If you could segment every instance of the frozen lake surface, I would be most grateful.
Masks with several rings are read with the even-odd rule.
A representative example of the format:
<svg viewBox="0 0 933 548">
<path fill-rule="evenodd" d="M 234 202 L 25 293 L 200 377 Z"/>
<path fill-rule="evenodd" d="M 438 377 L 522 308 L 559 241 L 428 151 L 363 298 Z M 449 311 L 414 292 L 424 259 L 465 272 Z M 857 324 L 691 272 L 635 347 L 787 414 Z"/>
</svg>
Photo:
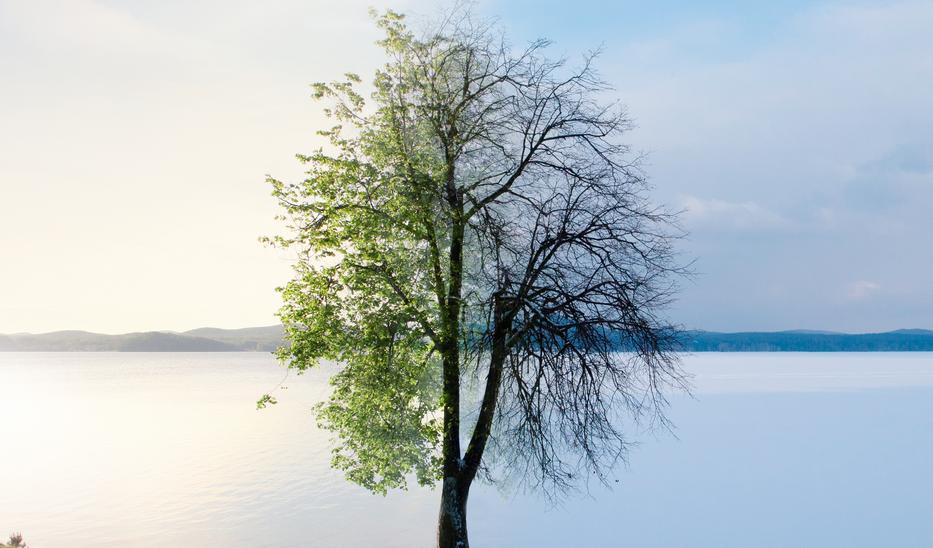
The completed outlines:
<svg viewBox="0 0 933 548">
<path fill-rule="evenodd" d="M 277 406 L 256 412 L 255 399 L 279 383 L 284 371 L 267 354 L 0 353 L 0 533 L 21 529 L 32 548 L 297 547 L 432 547 L 437 493 L 418 489 L 383 497 L 370 495 L 329 469 L 329 436 L 315 429 L 309 407 L 327 391 L 321 374 L 290 378 Z M 472 544 L 475 548 L 609 546 L 646 548 L 933 547 L 933 353 L 827 354 L 717 354 L 687 356 L 684 367 L 694 375 L 695 397 L 674 396 L 669 414 L 677 431 L 642 435 L 612 491 L 599 487 L 553 508 L 535 496 L 504 494 L 489 486 L 474 486 L 469 509 Z"/>
</svg>

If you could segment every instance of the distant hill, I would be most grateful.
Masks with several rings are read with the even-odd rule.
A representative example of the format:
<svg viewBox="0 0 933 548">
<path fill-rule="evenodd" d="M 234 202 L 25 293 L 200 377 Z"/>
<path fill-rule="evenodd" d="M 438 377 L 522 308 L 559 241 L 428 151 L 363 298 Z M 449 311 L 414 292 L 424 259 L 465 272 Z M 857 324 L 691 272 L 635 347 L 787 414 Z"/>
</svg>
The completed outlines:
<svg viewBox="0 0 933 548">
<path fill-rule="evenodd" d="M 913 335 L 933 335 L 933 330 L 919 329 L 901 329 L 899 330 L 890 332 L 896 334 Z"/>
<path fill-rule="evenodd" d="M 863 352 L 890 351 L 933 351 L 933 331 L 916 329 L 911 329 L 881 333 L 855 334 L 809 331 L 755 332 L 724 333 L 701 331 L 687 331 L 681 334 L 681 339 L 684 350 L 692 352 Z"/>
<path fill-rule="evenodd" d="M 195 352 L 272 351 L 281 345 L 284 331 L 281 325 L 238 329 L 201 328 L 180 333 L 168 332 L 149 332 L 109 335 L 78 331 L 63 331 L 41 334 L 22 334 L 0 335 L 0 351 L 109 351 L 132 352 Z M 748 332 L 726 333 L 695 330 L 680 333 L 681 349 L 688 352 L 865 352 L 888 351 L 933 351 L 933 331 L 921 329 L 902 329 L 885 333 L 849 334 L 826 331 L 798 330 L 774 332 Z"/>
<path fill-rule="evenodd" d="M 231 344 L 242 350 L 265 351 L 271 351 L 281 346 L 284 335 L 284 328 L 280 325 L 235 329 L 201 328 L 188 331 L 181 334 L 188 336 L 204 338 Z"/>
<path fill-rule="evenodd" d="M 130 352 L 195 352 L 272 351 L 281 345 L 283 330 L 281 326 L 264 327 L 228 330 L 212 328 L 202 328 L 182 333 L 162 332 L 145 332 L 114 335 L 100 334 L 81 331 L 62 331 L 40 334 L 24 334 L 0 335 L 0 351 L 107 351 Z"/>
</svg>

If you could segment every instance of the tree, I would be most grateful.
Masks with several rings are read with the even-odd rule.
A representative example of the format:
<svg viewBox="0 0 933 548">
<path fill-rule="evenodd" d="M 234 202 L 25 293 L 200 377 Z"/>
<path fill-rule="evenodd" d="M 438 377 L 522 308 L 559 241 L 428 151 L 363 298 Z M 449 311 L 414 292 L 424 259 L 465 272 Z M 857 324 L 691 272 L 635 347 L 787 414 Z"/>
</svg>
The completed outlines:
<svg viewBox="0 0 933 548">
<path fill-rule="evenodd" d="M 313 85 L 315 98 L 329 101 L 334 127 L 321 132 L 329 145 L 299 159 L 308 166 L 307 179 L 293 184 L 269 178 L 292 230 L 274 241 L 300 252 L 293 279 L 281 291 L 284 303 L 280 313 L 290 345 L 280 353 L 288 366 L 303 371 L 326 359 L 339 363 L 330 398 L 317 409 L 321 425 L 339 435 L 332 463 L 352 480 L 376 492 L 405 487 L 413 475 L 421 484 L 441 483 L 438 547 L 467 547 L 466 504 L 471 485 L 479 473 L 493 481 L 510 476 L 554 495 L 593 475 L 601 480 L 626 451 L 625 417 L 663 419 L 664 388 L 683 382 L 673 350 L 675 330 L 660 317 L 682 272 L 671 246 L 678 234 L 673 215 L 651 204 L 638 160 L 619 139 L 631 126 L 623 108 L 600 100 L 610 90 L 592 67 L 596 54 L 586 55 L 578 69 L 544 55 L 549 42 L 538 40 L 515 52 L 494 25 L 475 21 L 466 9 L 457 11 L 419 35 L 408 28 L 400 14 L 376 15 L 389 61 L 375 74 L 370 101 L 364 100 L 361 78 L 349 73 L 343 82 Z"/>
</svg>

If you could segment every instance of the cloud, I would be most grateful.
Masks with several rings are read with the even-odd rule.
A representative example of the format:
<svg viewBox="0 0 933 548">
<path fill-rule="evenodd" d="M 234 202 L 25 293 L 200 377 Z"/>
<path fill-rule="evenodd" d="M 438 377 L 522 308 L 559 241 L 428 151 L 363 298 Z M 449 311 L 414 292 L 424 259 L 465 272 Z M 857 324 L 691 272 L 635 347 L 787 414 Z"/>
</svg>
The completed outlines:
<svg viewBox="0 0 933 548">
<path fill-rule="evenodd" d="M 768 230 L 789 228 L 793 225 L 787 218 L 762 206 L 754 201 L 736 202 L 718 199 L 705 199 L 694 196 L 686 195 L 681 197 L 680 204 L 685 211 L 684 218 L 689 228 L 713 228 L 737 230 Z"/>
<path fill-rule="evenodd" d="M 866 175 L 885 175 L 896 174 L 919 175 L 933 175 L 933 152 L 927 147 L 914 143 L 905 143 L 895 147 L 888 153 L 878 160 L 867 162 L 860 167 L 859 171 Z"/>
<path fill-rule="evenodd" d="M 860 280 L 851 283 L 846 286 L 846 294 L 849 299 L 854 300 L 862 300 L 867 298 L 874 294 L 881 289 L 881 285 L 875 282 L 864 280 Z"/>
</svg>

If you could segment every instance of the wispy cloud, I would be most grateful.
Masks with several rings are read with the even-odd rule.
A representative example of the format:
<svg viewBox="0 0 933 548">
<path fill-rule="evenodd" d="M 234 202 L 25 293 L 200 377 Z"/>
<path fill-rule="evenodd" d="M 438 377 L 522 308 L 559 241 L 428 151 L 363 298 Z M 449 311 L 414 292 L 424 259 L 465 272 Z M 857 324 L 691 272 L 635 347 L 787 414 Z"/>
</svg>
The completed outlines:
<svg viewBox="0 0 933 548">
<path fill-rule="evenodd" d="M 851 283 L 846 286 L 846 294 L 849 299 L 854 300 L 862 300 L 867 298 L 879 291 L 881 289 L 881 285 L 875 282 L 864 280 L 860 280 Z"/>
<path fill-rule="evenodd" d="M 681 197 L 680 203 L 685 212 L 684 217 L 689 228 L 708 228 L 746 230 L 783 229 L 793 226 L 792 222 L 780 214 L 765 207 L 754 201 L 748 201 L 736 202 L 713 198 L 707 199 L 686 195 Z"/>
</svg>

